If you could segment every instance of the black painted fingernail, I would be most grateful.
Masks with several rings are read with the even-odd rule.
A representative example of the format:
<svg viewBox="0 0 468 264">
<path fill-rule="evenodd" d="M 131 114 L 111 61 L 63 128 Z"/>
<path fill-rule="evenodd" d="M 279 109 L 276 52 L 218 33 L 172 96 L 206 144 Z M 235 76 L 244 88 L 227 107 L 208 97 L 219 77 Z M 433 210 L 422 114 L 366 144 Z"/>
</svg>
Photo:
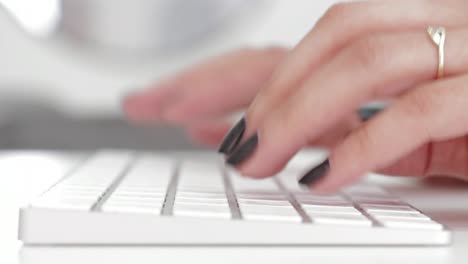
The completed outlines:
<svg viewBox="0 0 468 264">
<path fill-rule="evenodd" d="M 360 118 L 363 122 L 368 120 L 383 110 L 384 110 L 384 107 L 380 106 L 374 106 L 370 107 L 370 106 L 368 107 L 364 107 L 360 108 L 357 112 Z"/>
<path fill-rule="evenodd" d="M 323 162 L 305 174 L 299 181 L 300 184 L 308 186 L 316 182 L 322 178 L 328 171 L 330 168 L 329 160 L 328 159 Z"/>
<path fill-rule="evenodd" d="M 228 155 L 232 153 L 239 143 L 244 133 L 246 126 L 245 120 L 243 117 L 226 135 L 223 140 L 218 150 L 219 153 L 223 153 Z"/>
<path fill-rule="evenodd" d="M 235 166 L 240 164 L 241 163 L 251 155 L 257 146 L 258 142 L 258 135 L 256 134 L 249 138 L 242 144 L 236 149 L 233 152 L 228 158 L 226 162 L 231 165 Z"/>
</svg>

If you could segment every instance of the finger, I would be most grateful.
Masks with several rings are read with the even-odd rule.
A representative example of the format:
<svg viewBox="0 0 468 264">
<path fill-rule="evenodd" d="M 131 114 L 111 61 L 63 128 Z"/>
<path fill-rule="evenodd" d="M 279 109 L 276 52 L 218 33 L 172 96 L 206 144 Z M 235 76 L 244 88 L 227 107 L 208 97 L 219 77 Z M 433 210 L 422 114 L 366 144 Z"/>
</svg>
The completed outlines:
<svg viewBox="0 0 468 264">
<path fill-rule="evenodd" d="M 467 136 L 463 136 L 441 141 L 431 142 L 420 147 L 413 151 L 408 155 L 402 157 L 388 166 L 377 171 L 380 173 L 391 175 L 416 176 L 439 176 L 443 175 L 468 180 L 468 169 L 466 165 L 468 158 L 468 153 Z"/>
<path fill-rule="evenodd" d="M 313 188 L 320 192 L 328 192 L 336 190 L 355 181 L 366 172 L 378 170 L 396 162 L 401 158 L 430 142 L 436 142 L 463 136 L 468 130 L 468 123 L 460 121 L 468 119 L 468 90 L 466 86 L 468 82 L 468 75 L 463 76 L 423 85 L 409 92 L 389 108 L 368 122 L 351 134 L 333 150 L 329 159 L 330 169 L 324 176 Z M 427 174 L 433 166 L 438 166 L 427 158 L 423 163 L 423 175 Z M 468 158 L 467 148 L 463 145 L 460 149 L 464 151 L 462 157 Z M 466 173 L 466 160 L 459 164 Z"/>
<path fill-rule="evenodd" d="M 333 57 L 335 53 L 348 44 L 367 35 L 377 32 L 404 31 L 423 28 L 430 24 L 443 25 L 447 27 L 460 25 L 468 22 L 468 17 L 458 10 L 468 7 L 468 1 L 436 1 L 418 0 L 416 1 L 373 1 L 342 3 L 332 6 L 311 31 L 288 56 L 273 75 L 269 86 L 261 90 L 248 112 L 247 119 L 249 126 L 247 134 L 254 131 L 263 118 L 267 115 L 286 97 L 302 84 L 305 78 L 318 67 Z"/>
<path fill-rule="evenodd" d="M 195 142 L 210 146 L 215 146 L 219 144 L 223 138 L 225 134 L 230 128 L 232 125 L 231 123 L 224 121 L 213 121 L 211 122 L 206 122 L 199 124 L 190 125 L 186 130 L 187 133 L 191 139 Z"/>
<path fill-rule="evenodd" d="M 416 32 L 392 33 L 375 35 L 359 40 L 337 54 L 335 58 L 314 73 L 303 85 L 299 90 L 264 118 L 258 129 L 258 147 L 239 168 L 244 175 L 261 176 L 272 175 L 282 168 L 293 155 L 308 142 L 320 136 L 342 120 L 365 102 L 378 98 L 403 92 L 399 90 L 388 91 L 385 87 L 409 87 L 405 85 L 392 85 L 399 82 L 420 83 L 433 79 L 436 75 L 437 61 L 437 49 L 425 32 L 421 30 Z M 449 30 L 449 36 L 446 48 L 446 74 L 451 75 L 468 70 L 468 52 L 464 46 L 468 35 L 468 30 Z"/>
<path fill-rule="evenodd" d="M 206 117 L 219 116 L 246 106 L 250 103 L 260 87 L 264 85 L 275 67 L 283 57 L 286 51 L 280 48 L 269 48 L 265 49 L 242 49 L 213 59 L 195 67 L 165 82 L 160 86 L 153 87 L 146 91 L 127 97 L 124 101 L 123 106 L 130 119 L 137 120 L 148 120 L 161 119 L 176 123 L 182 123 Z"/>
<path fill-rule="evenodd" d="M 346 118 L 342 121 L 335 125 L 327 131 L 328 132 L 323 134 L 318 138 L 308 142 L 308 146 L 330 149 L 343 140 L 350 132 L 361 124 L 361 120 L 359 116 L 355 114 L 350 115 L 352 116 Z"/>
<path fill-rule="evenodd" d="M 210 121 L 192 124 L 187 127 L 186 131 L 190 138 L 195 142 L 210 146 L 217 146 L 222 140 L 232 126 L 231 123 L 224 120 L 216 120 L 214 121 Z M 353 115 L 351 117 L 340 123 L 331 129 L 329 133 L 318 139 L 308 143 L 308 146 L 313 147 L 319 147 L 328 149 L 333 147 L 345 137 L 354 128 L 360 124 L 359 116 Z"/>
</svg>

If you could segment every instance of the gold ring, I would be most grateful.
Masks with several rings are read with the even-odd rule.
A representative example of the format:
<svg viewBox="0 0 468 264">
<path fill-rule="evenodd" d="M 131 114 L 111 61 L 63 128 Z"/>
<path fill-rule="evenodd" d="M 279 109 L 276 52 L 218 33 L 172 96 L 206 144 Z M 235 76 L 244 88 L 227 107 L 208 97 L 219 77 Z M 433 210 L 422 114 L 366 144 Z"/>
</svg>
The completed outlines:
<svg viewBox="0 0 468 264">
<path fill-rule="evenodd" d="M 427 30 L 428 33 L 432 40 L 438 48 L 438 64 L 437 79 L 443 78 L 444 76 L 445 60 L 445 49 L 446 29 L 443 27 L 438 27 L 436 28 L 429 26 Z"/>
</svg>

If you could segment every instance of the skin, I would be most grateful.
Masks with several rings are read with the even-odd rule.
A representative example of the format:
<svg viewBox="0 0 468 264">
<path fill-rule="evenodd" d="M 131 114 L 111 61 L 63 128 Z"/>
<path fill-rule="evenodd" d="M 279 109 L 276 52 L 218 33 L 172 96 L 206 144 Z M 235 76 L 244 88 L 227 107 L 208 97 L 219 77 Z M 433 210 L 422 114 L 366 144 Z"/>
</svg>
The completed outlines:
<svg viewBox="0 0 468 264">
<path fill-rule="evenodd" d="M 237 168 L 244 175 L 255 177 L 267 177 L 279 172 L 298 151 L 307 146 L 324 146 L 330 149 L 330 169 L 322 180 L 310 187 L 319 192 L 333 192 L 356 181 L 368 172 L 377 171 L 394 175 L 428 176 L 441 175 L 468 180 L 468 41 L 468 2 L 464 0 L 393 0 L 352 2 L 338 4 L 331 7 L 297 46 L 290 50 L 282 48 L 242 49 L 209 60 L 146 90 L 129 96 L 122 102 L 129 119 L 139 122 L 163 121 L 183 126 L 194 140 L 209 144 L 218 144 L 232 126 L 222 118 L 234 112 L 244 110 L 247 126 L 244 138 L 258 132 L 259 142 L 253 154 Z M 447 29 L 445 77 L 437 80 L 437 49 L 425 31 L 428 25 L 443 26 Z M 367 122 L 360 122 L 353 112 L 368 101 L 383 99 L 393 102 L 388 108 Z"/>
</svg>

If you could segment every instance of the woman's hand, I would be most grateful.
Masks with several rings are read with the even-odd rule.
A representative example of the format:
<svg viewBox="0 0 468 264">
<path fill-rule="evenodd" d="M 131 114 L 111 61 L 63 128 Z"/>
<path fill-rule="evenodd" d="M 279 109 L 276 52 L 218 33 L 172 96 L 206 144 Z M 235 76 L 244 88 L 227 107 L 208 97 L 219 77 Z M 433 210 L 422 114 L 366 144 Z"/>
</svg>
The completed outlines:
<svg viewBox="0 0 468 264">
<path fill-rule="evenodd" d="M 261 64 L 257 60 L 269 57 L 255 51 L 242 63 L 233 61 L 238 55 L 230 55 L 223 75 L 213 63 L 195 69 L 201 71 L 197 84 L 202 86 L 150 91 L 126 100 L 126 110 L 134 117 L 149 116 L 142 108 L 162 107 L 162 103 L 172 109 L 185 109 L 176 106 L 185 100 L 199 100 L 200 96 L 194 94 L 201 90 L 206 99 L 202 112 L 193 111 L 200 117 L 208 117 L 207 113 L 218 115 L 247 105 L 260 87 L 258 93 L 246 112 L 244 129 L 238 125 L 226 138 L 222 150 L 228 154 L 227 162 L 238 168 L 242 174 L 257 177 L 269 176 L 279 171 L 297 151 L 309 144 L 331 137 L 331 152 L 328 160 L 309 172 L 303 181 L 319 192 L 332 192 L 354 181 L 367 172 L 374 171 L 404 175 L 449 175 L 468 179 L 468 62 L 468 15 L 468 3 L 464 0 L 415 0 L 411 1 L 374 1 L 339 4 L 332 7 L 301 42 L 284 58 L 284 53 Z M 436 80 L 438 59 L 436 48 L 425 31 L 428 25 L 447 27 L 445 79 Z M 371 100 L 392 100 L 392 105 L 369 121 L 359 124 L 352 117 L 356 109 Z M 227 82 L 230 89 L 223 87 L 224 81 L 221 76 L 230 76 L 237 73 L 245 77 L 242 82 Z M 175 79 L 172 84 L 190 79 L 186 75 Z M 182 100 L 173 95 L 174 91 L 184 91 Z M 181 116 L 188 114 L 187 110 L 173 110 Z M 178 119 L 168 110 L 168 120 Z M 185 121 L 195 121 L 190 114 Z"/>
<path fill-rule="evenodd" d="M 274 69 L 286 55 L 287 49 L 275 47 L 266 49 L 241 49 L 209 60 L 148 89 L 128 96 L 123 103 L 124 110 L 131 121 L 143 123 L 152 122 L 165 122 L 184 126 L 190 137 L 197 141 L 212 145 L 218 145 L 232 124 L 224 118 L 236 111 L 244 110 L 252 101 L 259 90 L 266 85 L 271 76 Z"/>
</svg>

